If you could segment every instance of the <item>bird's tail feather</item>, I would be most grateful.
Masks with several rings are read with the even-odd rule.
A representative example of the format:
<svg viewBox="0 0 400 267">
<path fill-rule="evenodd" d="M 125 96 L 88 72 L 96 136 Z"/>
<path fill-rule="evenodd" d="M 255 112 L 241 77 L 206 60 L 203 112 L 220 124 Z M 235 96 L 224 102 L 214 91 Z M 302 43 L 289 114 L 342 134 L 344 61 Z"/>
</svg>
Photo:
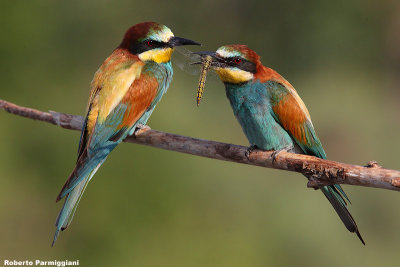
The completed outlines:
<svg viewBox="0 0 400 267">
<path fill-rule="evenodd" d="M 343 190 L 339 185 L 331 185 L 329 186 L 325 186 L 321 188 L 322 191 L 333 207 L 348 230 L 353 233 L 355 232 L 362 243 L 365 245 L 365 243 L 359 232 L 357 225 L 355 221 L 350 213 L 347 208 L 346 198 L 350 202 Z"/>
<path fill-rule="evenodd" d="M 94 168 L 96 171 L 98 167 L 104 162 L 111 150 L 106 150 L 101 153 L 97 153 L 93 155 L 89 158 L 85 156 L 79 158 L 75 167 L 68 179 L 64 185 L 56 199 L 56 203 L 63 198 L 73 190 L 75 186 L 81 182 L 84 178 L 88 176 L 93 173 Z"/>
<path fill-rule="evenodd" d="M 56 226 L 56 231 L 54 236 L 53 241 L 51 246 L 55 246 L 54 245 L 60 232 L 64 230 L 68 227 L 72 220 L 77 207 L 86 187 L 93 176 L 104 161 L 102 161 L 77 184 L 71 192 L 65 197 L 65 201 L 63 206 L 57 218 L 55 226 Z"/>
</svg>

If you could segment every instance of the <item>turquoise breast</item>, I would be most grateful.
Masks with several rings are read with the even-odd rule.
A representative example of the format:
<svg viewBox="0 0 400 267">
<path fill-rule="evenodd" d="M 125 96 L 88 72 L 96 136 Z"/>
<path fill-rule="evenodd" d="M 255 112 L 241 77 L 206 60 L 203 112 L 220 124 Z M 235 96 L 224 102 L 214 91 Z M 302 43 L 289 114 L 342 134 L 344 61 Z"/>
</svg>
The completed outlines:
<svg viewBox="0 0 400 267">
<path fill-rule="evenodd" d="M 256 146 L 261 149 L 266 150 L 278 150 L 290 147 L 294 145 L 294 141 L 282 126 L 275 120 L 271 106 L 269 94 L 265 84 L 261 83 L 258 81 L 252 81 L 242 84 L 225 84 L 226 94 L 229 100 L 235 115 L 251 145 Z"/>
</svg>

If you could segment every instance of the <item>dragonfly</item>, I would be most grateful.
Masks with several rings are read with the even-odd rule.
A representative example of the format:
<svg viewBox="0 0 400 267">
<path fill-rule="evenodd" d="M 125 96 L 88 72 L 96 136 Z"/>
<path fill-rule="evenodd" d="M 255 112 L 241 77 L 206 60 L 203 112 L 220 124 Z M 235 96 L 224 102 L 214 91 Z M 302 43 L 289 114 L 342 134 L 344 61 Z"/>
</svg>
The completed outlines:
<svg viewBox="0 0 400 267">
<path fill-rule="evenodd" d="M 199 79 L 197 91 L 196 102 L 199 107 L 201 99 L 202 98 L 207 77 L 209 76 L 213 80 L 217 80 L 215 72 L 209 72 L 211 68 L 212 57 L 206 54 L 194 52 L 186 48 L 182 47 L 177 47 L 176 50 L 179 53 L 174 53 L 173 61 L 180 69 L 189 74 L 194 75 L 200 75 Z"/>
</svg>

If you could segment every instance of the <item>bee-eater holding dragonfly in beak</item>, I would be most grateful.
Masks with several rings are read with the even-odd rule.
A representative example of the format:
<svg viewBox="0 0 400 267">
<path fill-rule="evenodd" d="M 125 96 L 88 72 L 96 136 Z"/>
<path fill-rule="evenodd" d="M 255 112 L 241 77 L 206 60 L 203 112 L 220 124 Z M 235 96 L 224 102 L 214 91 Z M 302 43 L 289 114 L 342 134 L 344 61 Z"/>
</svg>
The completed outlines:
<svg viewBox="0 0 400 267">
<path fill-rule="evenodd" d="M 251 145 L 249 152 L 253 148 L 258 148 L 264 150 L 274 150 L 273 159 L 283 150 L 295 153 L 310 155 L 325 159 L 326 155 L 321 143 L 315 131 L 308 111 L 304 103 L 297 93 L 293 86 L 275 71 L 262 65 L 260 58 L 256 53 L 245 45 L 234 44 L 220 47 L 216 52 L 201 52 L 195 53 L 202 57 L 203 70 L 202 75 L 206 75 L 207 63 L 211 62 L 210 67 L 216 71 L 225 86 L 226 93 L 234 113 Z M 361 242 L 365 245 L 355 221 L 347 209 L 348 198 L 339 184 L 323 186 L 321 190 L 333 207 L 348 230 L 356 233 Z M 197 102 L 199 105 L 204 85 L 205 78 L 201 78 L 197 95 Z"/>
</svg>

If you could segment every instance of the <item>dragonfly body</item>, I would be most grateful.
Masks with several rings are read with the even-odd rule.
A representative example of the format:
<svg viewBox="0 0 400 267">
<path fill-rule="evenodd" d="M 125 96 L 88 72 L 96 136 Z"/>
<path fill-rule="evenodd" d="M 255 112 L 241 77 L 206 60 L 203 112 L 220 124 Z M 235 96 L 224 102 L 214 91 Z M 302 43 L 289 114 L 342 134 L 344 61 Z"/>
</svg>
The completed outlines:
<svg viewBox="0 0 400 267">
<path fill-rule="evenodd" d="M 199 79 L 199 83 L 197 93 L 197 106 L 199 106 L 201 98 L 202 98 L 204 88 L 206 80 L 207 74 L 211 66 L 212 61 L 212 57 L 210 56 L 205 56 L 201 58 L 202 67 L 201 72 L 201 74 Z"/>
</svg>

